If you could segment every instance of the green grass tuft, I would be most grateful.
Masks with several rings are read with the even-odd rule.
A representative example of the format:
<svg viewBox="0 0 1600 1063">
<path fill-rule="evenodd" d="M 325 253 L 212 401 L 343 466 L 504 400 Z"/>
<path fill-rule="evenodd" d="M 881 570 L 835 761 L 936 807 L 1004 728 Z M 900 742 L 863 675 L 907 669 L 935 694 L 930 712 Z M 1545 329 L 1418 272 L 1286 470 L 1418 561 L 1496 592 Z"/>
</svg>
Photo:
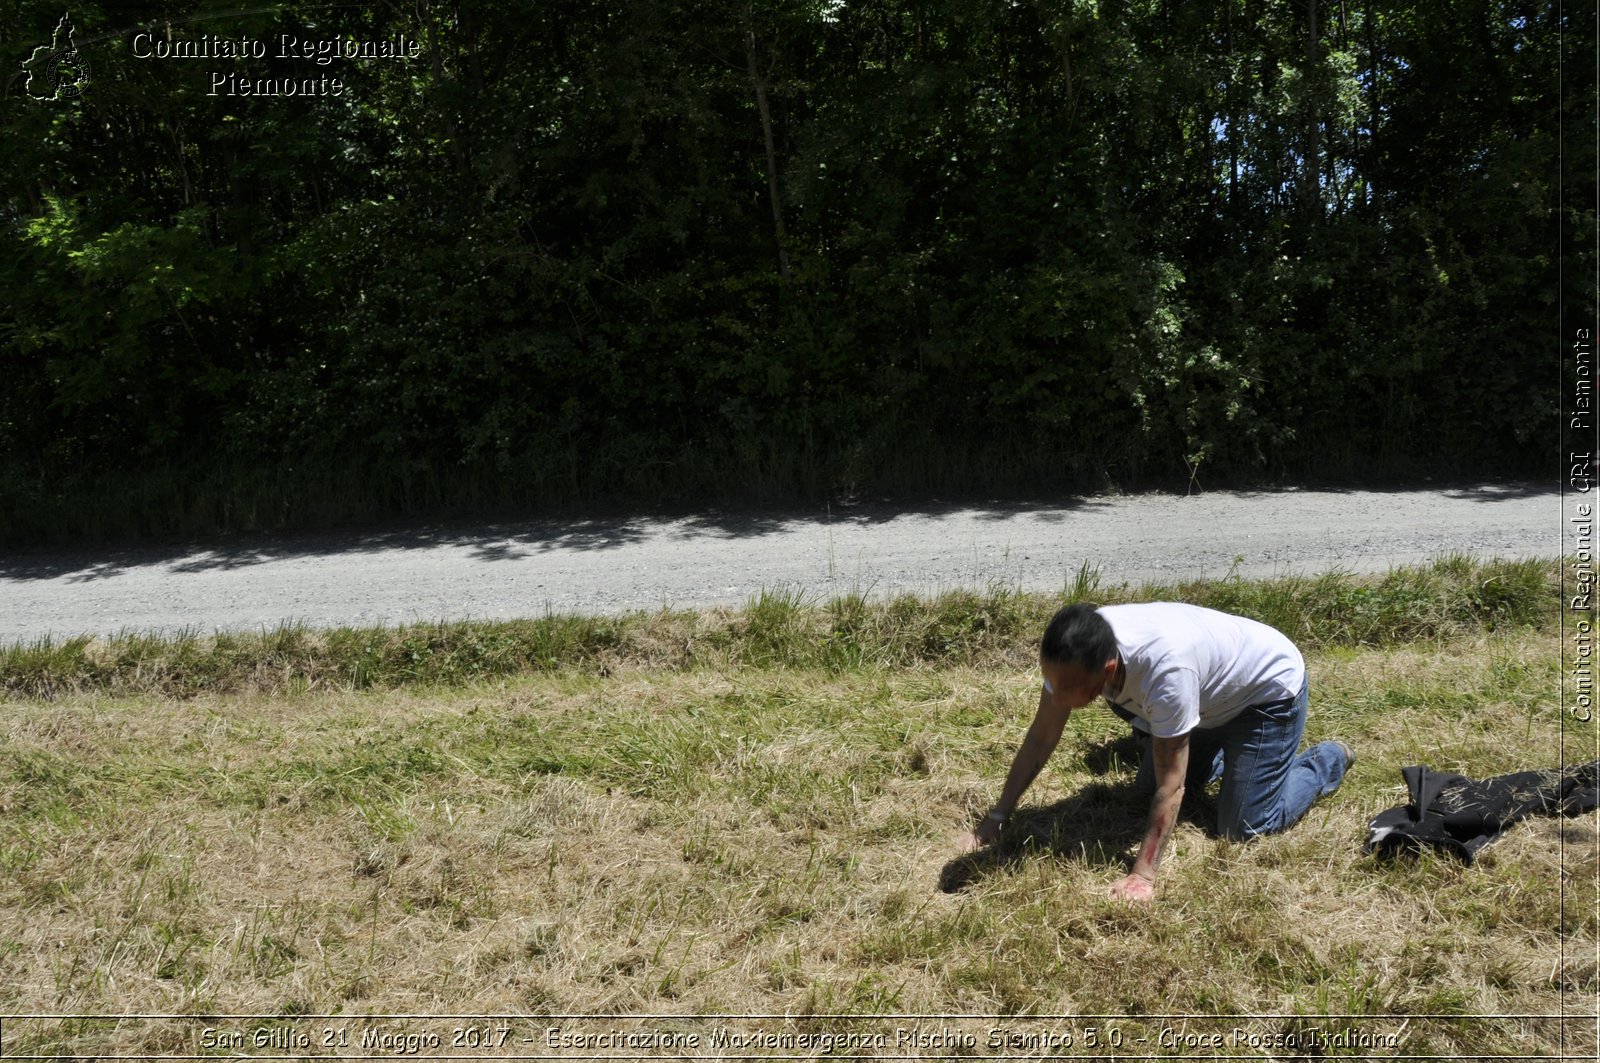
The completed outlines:
<svg viewBox="0 0 1600 1063">
<path fill-rule="evenodd" d="M 484 682 L 560 669 L 603 675 L 633 667 L 679 671 L 732 666 L 818 668 L 838 673 L 873 667 L 904 667 L 919 663 L 1010 664 L 1031 662 L 1039 635 L 1052 612 L 1070 601 L 1116 602 L 1163 599 L 1193 602 L 1253 617 L 1282 630 L 1304 647 L 1381 646 L 1552 623 L 1559 597 L 1558 565 L 1547 561 L 1475 561 L 1455 556 L 1430 566 L 1398 569 L 1377 578 L 1340 573 L 1254 582 L 1235 577 L 1170 586 L 1100 589 L 1097 573 L 1085 566 L 1060 594 L 1030 594 L 997 583 L 984 591 L 953 591 L 931 598 L 904 596 L 878 603 L 856 594 L 817 604 L 794 588 L 767 588 L 738 613 L 640 612 L 618 617 L 555 616 L 502 622 L 469 621 L 317 632 L 289 625 L 258 633 L 183 634 L 164 638 L 136 634 L 39 642 L 0 648 L 0 690 L 9 696 L 43 699 L 90 693 L 195 697 L 210 693 L 385 689 Z"/>
</svg>

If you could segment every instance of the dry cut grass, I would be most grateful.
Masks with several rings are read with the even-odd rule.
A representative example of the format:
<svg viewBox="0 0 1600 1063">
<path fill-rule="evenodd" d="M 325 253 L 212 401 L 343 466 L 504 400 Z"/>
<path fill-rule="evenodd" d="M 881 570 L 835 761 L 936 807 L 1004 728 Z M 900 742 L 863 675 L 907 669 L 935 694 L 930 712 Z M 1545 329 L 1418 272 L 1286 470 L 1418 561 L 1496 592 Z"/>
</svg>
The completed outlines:
<svg viewBox="0 0 1600 1063">
<path fill-rule="evenodd" d="M 446 1038 L 460 1022 L 370 1018 L 411 1013 L 535 1016 L 607 1013 L 632 1019 L 523 1019 L 489 1024 L 491 1048 L 547 1051 L 546 1032 L 624 1029 L 712 1039 L 717 1028 L 813 1040 L 750 1042 L 768 1054 L 818 1054 L 822 1037 L 856 1036 L 863 1055 L 907 1054 L 899 1038 L 950 1035 L 956 1055 L 1040 1054 L 1051 1038 L 1115 1038 L 1175 1052 L 1259 1055 L 1273 1045 L 1317 1043 L 1330 1054 L 1546 1054 L 1593 1048 L 1593 1023 L 1479 1016 L 1591 1015 L 1596 990 L 1597 817 L 1524 823 L 1468 868 L 1434 858 L 1383 866 L 1360 852 L 1366 820 L 1404 798 L 1397 769 L 1412 762 L 1479 775 L 1591 758 L 1596 732 L 1560 714 L 1558 635 L 1526 630 L 1381 649 L 1332 649 L 1313 656 L 1313 738 L 1346 737 L 1361 754 L 1347 785 L 1286 835 L 1230 846 L 1204 832 L 1204 809 L 1176 831 L 1154 908 L 1130 911 L 1105 898 L 1143 830 L 1123 726 L 1102 709 L 1080 712 L 997 853 L 957 860 L 951 841 L 992 800 L 1037 696 L 1025 670 L 935 666 L 546 674 L 473 687 L 188 699 L 83 697 L 8 703 L 0 794 L 0 1005 L 6 1013 L 346 1016 L 230 1026 L 228 1020 L 7 1021 L 7 1050 L 96 1054 L 260 1051 L 226 1039 L 261 1029 Z M 735 1054 L 702 1039 L 697 1054 Z"/>
</svg>

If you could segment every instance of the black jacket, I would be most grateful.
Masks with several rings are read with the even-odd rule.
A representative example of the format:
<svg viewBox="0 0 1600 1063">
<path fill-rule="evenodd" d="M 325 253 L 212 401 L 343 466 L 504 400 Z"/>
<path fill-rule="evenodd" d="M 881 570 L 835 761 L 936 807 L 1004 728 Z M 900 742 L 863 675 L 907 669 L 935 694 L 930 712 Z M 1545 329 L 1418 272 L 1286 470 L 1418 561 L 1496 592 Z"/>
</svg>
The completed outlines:
<svg viewBox="0 0 1600 1063">
<path fill-rule="evenodd" d="M 1434 772 L 1421 765 L 1401 769 L 1410 793 L 1410 803 L 1381 813 L 1371 821 L 1365 850 L 1388 858 L 1400 852 L 1419 852 L 1425 845 L 1449 853 L 1470 864 L 1479 850 L 1516 822 L 1530 814 L 1576 815 L 1600 806 L 1597 778 L 1600 774 L 1600 760 L 1584 765 L 1544 771 L 1522 771 L 1478 781 L 1459 775 Z"/>
</svg>

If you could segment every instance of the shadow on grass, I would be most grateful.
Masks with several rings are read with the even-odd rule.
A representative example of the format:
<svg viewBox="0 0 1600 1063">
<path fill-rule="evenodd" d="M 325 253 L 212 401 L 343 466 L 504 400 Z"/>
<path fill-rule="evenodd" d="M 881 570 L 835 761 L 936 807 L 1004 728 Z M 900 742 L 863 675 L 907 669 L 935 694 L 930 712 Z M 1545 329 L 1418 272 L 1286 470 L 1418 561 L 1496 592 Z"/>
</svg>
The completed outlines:
<svg viewBox="0 0 1600 1063">
<path fill-rule="evenodd" d="M 1124 769 L 1137 770 L 1142 754 L 1142 739 L 1130 732 L 1114 739 L 1108 739 L 1092 747 L 1083 754 L 1083 761 L 1087 769 L 1096 776 L 1105 776 Z"/>
<path fill-rule="evenodd" d="M 1138 766 L 1143 741 L 1131 733 L 1100 742 L 1083 753 L 1083 764 L 1096 776 L 1124 774 L 1118 781 L 1091 781 L 1072 796 L 1042 808 L 1021 808 L 1013 815 L 1002 837 L 986 849 L 951 860 L 941 871 L 939 885 L 944 893 L 960 892 L 999 869 L 1016 866 L 1031 855 L 1043 853 L 1095 867 L 1131 870 L 1134 846 L 1142 840 L 1147 826 L 1150 797 L 1136 789 L 1131 773 Z M 1205 795 L 1186 795 L 1180 813 L 1180 820 L 1193 822 L 1209 836 L 1216 836 L 1215 804 Z"/>
<path fill-rule="evenodd" d="M 987 848 L 954 859 L 941 870 L 939 887 L 945 893 L 961 892 L 999 869 L 1016 866 L 1033 854 L 1048 853 L 1065 860 L 1079 861 L 1094 867 L 1132 866 L 1128 851 L 1144 834 L 1148 801 L 1137 793 L 1131 781 L 1113 783 L 1091 782 L 1070 797 L 1043 808 L 1023 808 L 1014 814 L 1001 838 Z"/>
</svg>

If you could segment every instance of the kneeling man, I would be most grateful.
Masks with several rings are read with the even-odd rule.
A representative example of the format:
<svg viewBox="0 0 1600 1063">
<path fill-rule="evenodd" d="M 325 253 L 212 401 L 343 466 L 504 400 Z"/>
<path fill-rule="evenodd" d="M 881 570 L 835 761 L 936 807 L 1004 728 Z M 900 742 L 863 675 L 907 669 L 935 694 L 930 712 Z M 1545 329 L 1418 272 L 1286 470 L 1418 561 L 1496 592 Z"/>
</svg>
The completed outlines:
<svg viewBox="0 0 1600 1063">
<path fill-rule="evenodd" d="M 1096 607 L 1080 604 L 1060 609 L 1044 632 L 1040 656 L 1043 684 L 1037 713 L 1015 757 L 998 801 L 964 841 L 969 850 L 993 842 L 1022 796 L 1054 751 L 1071 712 L 1103 695 L 1115 711 L 1148 735 L 1136 786 L 1153 796 L 1148 829 L 1130 874 L 1111 888 L 1114 898 L 1150 901 L 1163 849 L 1175 823 L 1186 787 L 1199 791 L 1219 777 L 1218 833 L 1238 841 L 1285 829 L 1299 819 L 1318 797 L 1336 790 L 1354 758 L 1348 745 L 1327 741 L 1300 753 L 1308 706 L 1308 686 L 1303 656 L 1285 635 L 1257 621 L 1189 604 L 1150 603 Z"/>
</svg>

